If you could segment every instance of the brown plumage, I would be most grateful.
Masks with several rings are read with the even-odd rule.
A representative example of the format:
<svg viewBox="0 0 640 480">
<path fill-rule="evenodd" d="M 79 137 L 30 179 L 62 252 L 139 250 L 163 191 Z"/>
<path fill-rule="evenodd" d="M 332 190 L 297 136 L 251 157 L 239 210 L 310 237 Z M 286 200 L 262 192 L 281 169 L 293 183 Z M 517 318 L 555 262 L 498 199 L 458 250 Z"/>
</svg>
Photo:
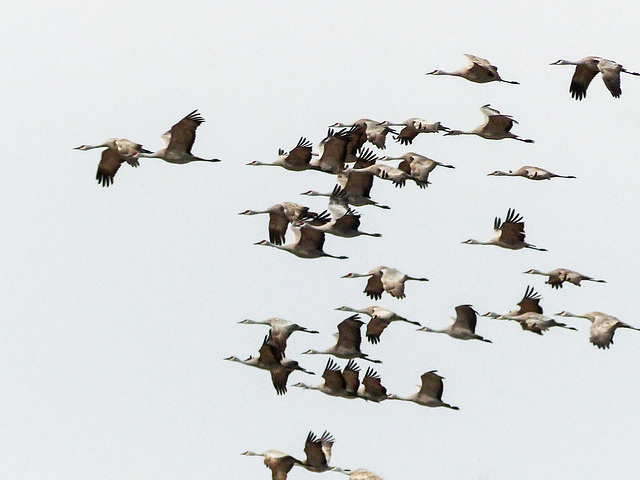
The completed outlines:
<svg viewBox="0 0 640 480">
<path fill-rule="evenodd" d="M 509 209 L 504 222 L 497 216 L 494 220 L 494 234 L 492 238 L 486 242 L 470 239 L 462 243 L 477 245 L 495 245 L 506 249 L 517 250 L 524 248 L 534 249 L 540 251 L 546 251 L 546 249 L 537 247 L 534 245 L 525 242 L 524 224 L 522 216 L 513 209 Z"/>
</svg>

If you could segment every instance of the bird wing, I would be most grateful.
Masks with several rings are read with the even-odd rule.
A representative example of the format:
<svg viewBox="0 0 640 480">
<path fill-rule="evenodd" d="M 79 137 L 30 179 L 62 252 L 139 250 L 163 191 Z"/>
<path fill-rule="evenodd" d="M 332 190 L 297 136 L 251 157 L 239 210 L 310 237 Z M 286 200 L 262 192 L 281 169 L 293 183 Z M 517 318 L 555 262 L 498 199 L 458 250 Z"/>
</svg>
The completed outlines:
<svg viewBox="0 0 640 480">
<path fill-rule="evenodd" d="M 345 129 L 335 132 L 331 129 L 329 129 L 327 136 L 322 142 L 323 147 L 323 152 L 317 163 L 323 171 L 334 173 L 337 173 L 344 169 L 344 164 L 347 152 L 346 148 L 349 141 L 349 134 Z"/>
<path fill-rule="evenodd" d="M 268 225 L 269 237 L 271 242 L 277 245 L 281 245 L 284 243 L 285 237 L 289 222 L 286 217 L 284 213 L 284 209 L 282 207 L 277 211 L 273 211 L 269 213 L 269 221 Z"/>
<path fill-rule="evenodd" d="M 300 232 L 300 236 L 297 242 L 299 246 L 304 248 L 322 250 L 325 239 L 325 235 L 324 232 L 307 227 L 303 226 L 297 230 Z"/>
<path fill-rule="evenodd" d="M 524 230 L 524 223 L 522 220 L 522 216 L 516 213 L 514 209 L 509 209 L 505 221 L 500 224 L 500 219 L 497 219 L 498 227 L 500 231 L 500 240 L 506 243 L 511 244 L 524 241 L 525 237 Z"/>
<path fill-rule="evenodd" d="M 376 316 L 373 316 L 367 325 L 366 334 L 367 338 L 372 344 L 376 344 L 380 341 L 380 337 L 385 328 L 390 324 Z"/>
<path fill-rule="evenodd" d="M 340 370 L 338 366 L 334 360 L 330 358 L 327 362 L 325 369 L 322 376 L 325 384 L 329 389 L 334 390 L 341 390 L 345 389 L 346 383 Z"/>
<path fill-rule="evenodd" d="M 545 283 L 550 285 L 553 288 L 557 289 L 562 288 L 563 283 L 565 279 L 563 274 L 562 276 L 563 269 L 556 269 L 549 273 L 548 279 Z"/>
<path fill-rule="evenodd" d="M 413 139 L 421 132 L 412 126 L 405 126 L 395 138 L 395 140 L 403 145 L 408 145 L 412 144 Z"/>
<path fill-rule="evenodd" d="M 344 369 L 343 368 L 342 376 L 345 382 L 345 387 L 346 391 L 354 395 L 357 393 L 360 383 L 359 379 L 359 375 L 360 369 L 353 359 L 350 359 Z"/>
<path fill-rule="evenodd" d="M 287 381 L 290 374 L 292 370 L 283 366 L 270 370 L 271 377 L 273 385 L 278 395 L 286 394 L 287 390 Z"/>
<path fill-rule="evenodd" d="M 327 441 L 331 445 L 334 441 L 332 436 L 325 431 L 322 437 L 318 438 L 313 432 L 309 432 L 308 436 L 306 440 L 304 449 L 306 456 L 306 465 L 313 467 L 326 467 L 329 460 L 325 453 L 325 444 Z M 331 447 L 329 446 L 329 457 L 330 455 Z"/>
<path fill-rule="evenodd" d="M 370 196 L 370 192 L 373 184 L 373 177 L 370 173 L 351 170 L 348 176 L 347 181 L 344 187 L 348 195 L 368 197 Z"/>
<path fill-rule="evenodd" d="M 616 329 L 611 328 L 603 322 L 597 320 L 592 323 L 589 330 L 590 334 L 589 339 L 591 343 L 601 349 L 608 349 L 613 342 L 613 337 Z"/>
<path fill-rule="evenodd" d="M 586 96 L 587 88 L 595 76 L 598 72 L 598 70 L 593 69 L 582 63 L 581 63 L 576 66 L 570 85 L 570 91 L 572 98 L 576 98 L 577 100 L 581 100 Z"/>
<path fill-rule="evenodd" d="M 269 342 L 269 336 L 267 335 L 264 339 L 263 343 L 259 350 L 259 356 L 260 362 L 266 365 L 279 365 L 283 357 L 282 352 L 274 345 Z"/>
<path fill-rule="evenodd" d="M 381 379 L 379 375 L 369 366 L 362 382 L 364 386 L 366 392 L 370 395 L 375 398 L 386 397 L 387 391 L 385 387 L 381 385 Z"/>
<path fill-rule="evenodd" d="M 460 305 L 455 307 L 456 314 L 456 318 L 454 322 L 454 327 L 463 329 L 475 332 L 476 325 L 477 321 L 477 312 L 469 305 Z"/>
<path fill-rule="evenodd" d="M 335 226 L 337 230 L 341 231 L 345 231 L 358 230 L 360 223 L 360 215 L 355 213 L 352 209 L 348 209 L 346 213 L 342 217 L 335 219 Z"/>
<path fill-rule="evenodd" d="M 303 166 L 309 163 L 312 157 L 312 145 L 306 138 L 302 137 L 299 140 L 297 145 L 288 154 L 285 160 L 286 162 L 296 166 Z"/>
<path fill-rule="evenodd" d="M 368 280 L 365 288 L 364 293 L 368 296 L 373 299 L 380 299 L 384 290 L 383 284 L 381 280 L 381 275 L 372 275 Z"/>
<path fill-rule="evenodd" d="M 103 150 L 96 174 L 96 179 L 103 187 L 107 187 L 113 184 L 113 179 L 124 159 L 118 151 L 108 148 Z"/>
<path fill-rule="evenodd" d="M 359 351 L 361 343 L 361 327 L 363 323 L 360 319 L 359 315 L 356 314 L 349 317 L 338 324 L 338 336 L 337 347 L 345 347 L 349 349 L 353 348 L 357 351 Z"/>
<path fill-rule="evenodd" d="M 171 137 L 167 149 L 183 154 L 186 153 L 191 153 L 191 149 L 195 141 L 196 135 L 196 130 L 200 124 L 204 122 L 203 117 L 195 109 L 173 126 L 170 131 Z"/>
<path fill-rule="evenodd" d="M 381 278 L 384 290 L 388 292 L 392 297 L 400 299 L 407 297 L 404 293 L 405 283 L 404 275 L 394 269 L 385 269 Z"/>
<path fill-rule="evenodd" d="M 541 298 L 540 294 L 536 292 L 532 286 L 528 286 L 525 292 L 525 294 L 521 301 L 517 304 L 520 308 L 517 314 L 518 315 L 529 312 L 533 312 L 541 314 L 543 313 L 543 308 L 539 305 Z"/>
<path fill-rule="evenodd" d="M 485 124 L 485 128 L 490 131 L 499 132 L 503 131 L 506 132 L 510 131 L 514 123 L 519 123 L 511 117 L 507 115 L 496 114 L 488 116 L 488 120 Z"/>
<path fill-rule="evenodd" d="M 622 94 L 620 83 L 620 71 L 622 70 L 622 66 L 611 60 L 601 59 L 598 64 L 598 68 L 602 74 L 603 82 L 614 98 L 618 98 Z"/>
<path fill-rule="evenodd" d="M 430 371 L 425 373 L 421 376 L 421 380 L 422 384 L 419 393 L 431 397 L 441 399 L 443 391 L 443 384 L 442 377 L 435 372 L 437 371 Z"/>
</svg>

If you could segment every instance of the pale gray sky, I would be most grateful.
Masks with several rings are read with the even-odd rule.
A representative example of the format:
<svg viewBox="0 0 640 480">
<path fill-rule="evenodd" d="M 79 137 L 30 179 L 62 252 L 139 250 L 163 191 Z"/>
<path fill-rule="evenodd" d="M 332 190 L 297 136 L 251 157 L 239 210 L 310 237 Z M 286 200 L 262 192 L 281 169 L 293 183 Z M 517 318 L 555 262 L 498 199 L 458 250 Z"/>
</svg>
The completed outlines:
<svg viewBox="0 0 640 480">
<path fill-rule="evenodd" d="M 267 327 L 237 325 L 240 319 L 279 316 L 321 331 L 321 336 L 293 335 L 287 354 L 319 374 L 327 358 L 299 356 L 304 349 L 329 347 L 337 324 L 348 315 L 334 307 L 379 304 L 436 329 L 444 327 L 457 304 L 470 303 L 479 311 L 510 311 L 530 284 L 542 294 L 545 312 L 602 310 L 639 327 L 633 299 L 637 293 L 637 126 L 640 122 L 640 78 L 624 76 L 622 97 L 614 100 L 597 77 L 581 103 L 568 93 L 573 67 L 549 66 L 552 61 L 598 55 L 640 70 L 636 33 L 640 7 L 629 2 L 585 3 L 578 8 L 557 2 L 364 2 L 102 2 L 91 6 L 63 0 L 54 7 L 31 1 L 13 5 L 3 13 L 2 130 L 7 148 L 0 176 L 2 266 L 0 347 L 0 477 L 14 479 L 268 479 L 270 474 L 258 459 L 239 456 L 245 450 L 279 449 L 301 458 L 307 432 L 328 430 L 336 437 L 332 463 L 343 468 L 370 468 L 388 480 L 416 478 L 463 479 L 540 479 L 631 478 L 639 442 L 638 332 L 619 330 L 612 348 L 602 352 L 588 342 L 588 320 L 570 320 L 580 331 L 552 330 L 540 338 L 511 324 L 480 318 L 477 331 L 495 343 L 467 342 L 416 332 L 411 325 L 391 325 L 378 345 L 364 344 L 363 349 L 384 362 L 377 369 L 390 393 L 411 394 L 424 371 L 436 369 L 446 378 L 444 399 L 461 410 L 431 409 L 401 402 L 349 401 L 291 387 L 285 396 L 276 396 L 267 373 L 221 360 L 227 356 L 256 354 Z M 251 160 L 272 161 L 280 148 L 291 149 L 302 135 L 318 145 L 330 124 L 366 117 L 394 122 L 420 116 L 453 128 L 471 129 L 483 121 L 478 107 L 488 103 L 519 121 L 513 132 L 536 141 L 533 145 L 468 137 L 419 136 L 410 149 L 388 140 L 388 156 L 414 151 L 457 167 L 433 171 L 427 191 L 377 181 L 371 195 L 393 209 L 361 208 L 363 230 L 383 232 L 383 238 L 327 238 L 325 250 L 350 258 L 307 260 L 252 244 L 266 237 L 266 218 L 237 216 L 238 212 L 293 200 L 323 210 L 327 200 L 298 196 L 308 189 L 331 191 L 334 179 L 321 173 L 245 167 Z M 159 136 L 195 107 L 204 115 L 193 153 L 223 159 L 223 163 L 175 165 L 144 158 L 136 171 L 124 164 L 110 188 L 101 188 L 94 179 L 100 152 L 77 152 L 72 147 L 113 137 L 130 138 L 153 150 L 161 146 Z M 407 285 L 407 299 L 372 302 L 362 294 L 365 281 L 339 278 L 382 263 L 431 280 Z M 460 244 L 468 238 L 489 239 L 494 219 L 513 207 L 525 217 L 527 240 L 550 251 L 515 251 Z M 473 84 L 457 78 L 424 76 L 428 70 L 462 68 L 465 52 L 487 58 L 521 85 Z M 529 268 L 548 270 L 563 266 L 609 281 L 554 291 L 539 277 L 521 275 Z M 486 173 L 534 164 L 579 179 L 544 182 L 487 177 Z M 316 478 L 313 473 L 295 468 L 290 480 Z M 322 381 L 293 373 L 289 383 Z"/>
</svg>

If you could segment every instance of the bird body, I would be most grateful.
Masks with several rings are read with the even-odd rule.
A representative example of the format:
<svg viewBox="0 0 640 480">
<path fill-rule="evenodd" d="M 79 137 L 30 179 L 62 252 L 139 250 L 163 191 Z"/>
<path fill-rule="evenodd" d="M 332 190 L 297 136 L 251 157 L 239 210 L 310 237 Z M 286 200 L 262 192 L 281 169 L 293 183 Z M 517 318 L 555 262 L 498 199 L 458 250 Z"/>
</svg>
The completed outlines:
<svg viewBox="0 0 640 480">
<path fill-rule="evenodd" d="M 503 80 L 498 73 L 498 69 L 487 60 L 470 54 L 464 54 L 468 60 L 468 65 L 465 67 L 455 71 L 449 72 L 441 70 L 435 70 L 426 74 L 429 75 L 444 75 L 461 77 L 475 83 L 486 83 L 495 81 L 513 84 L 518 84 L 520 82 Z"/>
<path fill-rule="evenodd" d="M 533 139 L 524 139 L 514 134 L 510 131 L 514 124 L 519 123 L 508 115 L 501 114 L 498 110 L 491 108 L 488 104 L 481 107 L 481 111 L 485 118 L 485 122 L 477 127 L 470 131 L 454 130 L 447 131 L 444 135 L 476 135 L 489 140 L 499 140 L 509 138 L 528 143 L 534 143 Z"/>
<path fill-rule="evenodd" d="M 364 293 L 372 299 L 380 299 L 384 290 L 395 298 L 401 299 L 406 297 L 404 290 L 405 282 L 409 280 L 422 281 L 428 281 L 428 279 L 421 277 L 412 277 L 394 268 L 383 266 L 378 266 L 363 274 L 353 273 L 346 274 L 341 278 L 351 278 L 370 277 L 365 288 Z"/>
<path fill-rule="evenodd" d="M 562 286 L 565 281 L 573 284 L 577 286 L 581 286 L 581 281 L 590 281 L 600 283 L 606 283 L 606 281 L 594 278 L 569 269 L 562 268 L 558 268 L 548 272 L 542 272 L 535 269 L 531 269 L 525 272 L 527 274 L 534 274 L 548 276 L 548 280 L 544 283 L 551 285 L 551 287 L 557 289 L 562 288 Z"/>
<path fill-rule="evenodd" d="M 417 330 L 420 331 L 435 333 L 442 333 L 450 336 L 450 337 L 462 340 L 470 340 L 474 339 L 489 343 L 493 343 L 491 341 L 475 333 L 477 318 L 477 312 L 469 305 L 460 305 L 455 307 L 456 317 L 451 325 L 441 330 L 435 330 L 428 327 L 422 327 Z"/>
<path fill-rule="evenodd" d="M 533 166 L 524 166 L 514 171 L 505 172 L 497 170 L 487 175 L 490 176 L 518 176 L 533 180 L 549 180 L 553 178 L 576 178 L 575 176 L 569 175 L 559 175 L 542 168 Z"/>
<path fill-rule="evenodd" d="M 178 164 L 184 164 L 196 161 L 220 162 L 220 159 L 207 159 L 195 156 L 191 152 L 196 136 L 196 130 L 205 120 L 195 109 L 178 122 L 172 126 L 171 130 L 161 136 L 166 145 L 164 148 L 152 153 L 139 152 L 135 157 L 155 158 L 159 158 L 169 163 Z"/>
<path fill-rule="evenodd" d="M 508 249 L 515 250 L 526 248 L 541 251 L 546 251 L 546 249 L 538 247 L 529 243 L 525 242 L 524 223 L 521 215 L 516 213 L 514 209 L 509 209 L 504 223 L 497 216 L 494 220 L 494 234 L 492 238 L 485 242 L 471 239 L 461 243 L 476 245 L 493 245 Z"/>
<path fill-rule="evenodd" d="M 625 73 L 636 76 L 640 76 L 640 73 L 628 71 L 621 65 L 614 61 L 595 56 L 588 56 L 578 61 L 558 60 L 550 65 L 576 65 L 569 89 L 571 96 L 577 100 L 581 100 L 586 97 L 588 86 L 597 74 L 601 73 L 606 87 L 614 98 L 618 98 L 622 95 L 620 74 Z"/>
<path fill-rule="evenodd" d="M 389 399 L 406 401 L 410 401 L 424 406 L 433 407 L 444 407 L 456 410 L 460 409 L 442 401 L 443 385 L 443 377 L 437 374 L 435 369 L 423 374 L 421 377 L 421 385 L 420 390 L 416 393 L 407 397 L 403 397 L 393 394 L 388 395 Z"/>
<path fill-rule="evenodd" d="M 633 327 L 613 316 L 598 311 L 594 311 L 580 315 L 575 314 L 565 311 L 563 311 L 555 315 L 566 317 L 570 317 L 583 318 L 588 319 L 591 323 L 589 341 L 600 349 L 608 349 L 613 342 L 613 337 L 617 328 L 625 328 L 640 331 L 640 328 Z"/>
</svg>

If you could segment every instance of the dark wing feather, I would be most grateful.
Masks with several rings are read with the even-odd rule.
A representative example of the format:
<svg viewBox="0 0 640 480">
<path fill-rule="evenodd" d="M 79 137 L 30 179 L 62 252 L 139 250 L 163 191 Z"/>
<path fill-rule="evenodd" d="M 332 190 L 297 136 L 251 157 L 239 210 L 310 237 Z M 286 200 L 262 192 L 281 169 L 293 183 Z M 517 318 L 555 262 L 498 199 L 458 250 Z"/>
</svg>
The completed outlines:
<svg viewBox="0 0 640 480">
<path fill-rule="evenodd" d="M 349 317 L 338 324 L 338 337 L 337 346 L 341 347 L 343 346 L 347 348 L 353 348 L 357 351 L 360 351 L 361 339 L 361 326 L 365 323 L 361 321 L 359 315 L 356 314 Z"/>
<path fill-rule="evenodd" d="M 403 145 L 408 145 L 412 144 L 413 139 L 420 133 L 418 130 L 410 126 L 405 126 L 395 138 L 395 140 Z"/>
<path fill-rule="evenodd" d="M 171 133 L 171 138 L 167 149 L 182 153 L 191 153 L 191 149 L 195 141 L 196 134 L 196 130 L 200 124 L 204 122 L 203 117 L 195 110 L 194 110 L 173 126 L 170 131 Z"/>
<path fill-rule="evenodd" d="M 373 344 L 379 343 L 381 334 L 388 325 L 388 322 L 383 321 L 378 318 L 379 317 L 373 316 L 367 325 L 366 334 L 368 340 Z"/>
<path fill-rule="evenodd" d="M 301 166 L 305 165 L 309 163 L 312 157 L 312 145 L 305 137 L 301 137 L 298 142 L 295 148 L 290 151 L 286 158 L 287 162 L 293 165 Z"/>
<path fill-rule="evenodd" d="M 365 288 L 364 293 L 368 296 L 373 299 L 381 299 L 384 288 L 381 280 L 381 276 L 373 275 L 369 279 Z"/>
<path fill-rule="evenodd" d="M 342 373 L 343 380 L 345 381 L 345 388 L 347 392 L 355 396 L 357 393 L 360 383 L 359 379 L 359 375 L 360 369 L 352 358 L 347 364 L 344 369 Z"/>
<path fill-rule="evenodd" d="M 96 175 L 96 180 L 104 187 L 110 186 L 113 182 L 114 177 L 120 166 L 124 160 L 118 151 L 110 149 L 105 149 L 102 153 L 100 162 L 99 163 Z"/>
<path fill-rule="evenodd" d="M 472 331 L 470 332 L 475 332 L 476 325 L 477 321 L 477 312 L 469 305 L 460 305 L 455 307 L 456 315 L 456 319 L 454 325 Z"/>
<path fill-rule="evenodd" d="M 420 389 L 420 393 L 434 398 L 441 399 L 443 391 L 443 384 L 442 377 L 433 371 L 424 373 L 421 377 L 422 385 Z"/>
<path fill-rule="evenodd" d="M 542 314 L 544 309 L 539 305 L 541 298 L 540 294 L 536 292 L 532 286 L 528 286 L 525 292 L 525 294 L 521 301 L 517 304 L 520 308 L 517 315 L 520 315 L 525 313 L 532 312 Z"/>
<path fill-rule="evenodd" d="M 581 100 L 586 97 L 587 89 L 593 79 L 598 72 L 587 66 L 579 63 L 576 68 L 570 84 L 570 89 L 571 96 L 577 100 Z"/>
</svg>

